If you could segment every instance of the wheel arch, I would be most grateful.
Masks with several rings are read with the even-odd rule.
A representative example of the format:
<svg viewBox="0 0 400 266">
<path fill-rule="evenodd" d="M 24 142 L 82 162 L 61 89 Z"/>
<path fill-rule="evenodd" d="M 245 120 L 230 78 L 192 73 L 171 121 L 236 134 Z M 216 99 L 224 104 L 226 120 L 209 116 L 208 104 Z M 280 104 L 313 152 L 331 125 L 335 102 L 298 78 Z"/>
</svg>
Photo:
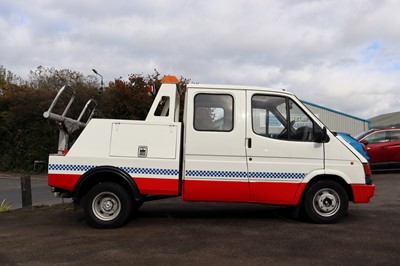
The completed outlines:
<svg viewBox="0 0 400 266">
<path fill-rule="evenodd" d="M 91 188 L 97 184 L 105 182 L 111 182 L 116 183 L 122 186 L 131 196 L 134 201 L 140 201 L 141 199 L 140 192 L 136 184 L 131 176 L 127 173 L 121 169 L 113 166 L 100 166 L 92 169 L 83 174 L 79 179 L 76 184 L 73 191 L 73 196 L 75 204 L 79 205 L 81 200 L 87 193 Z"/>
<path fill-rule="evenodd" d="M 299 205 L 302 201 L 306 191 L 308 190 L 311 185 L 321 180 L 331 180 L 336 182 L 342 186 L 345 190 L 348 197 L 349 201 L 353 201 L 354 200 L 353 193 L 351 186 L 343 177 L 337 175 L 329 174 L 321 174 L 315 176 L 308 181 L 306 185 L 301 187 L 303 189 L 299 189 L 296 196 L 296 200 Z"/>
</svg>

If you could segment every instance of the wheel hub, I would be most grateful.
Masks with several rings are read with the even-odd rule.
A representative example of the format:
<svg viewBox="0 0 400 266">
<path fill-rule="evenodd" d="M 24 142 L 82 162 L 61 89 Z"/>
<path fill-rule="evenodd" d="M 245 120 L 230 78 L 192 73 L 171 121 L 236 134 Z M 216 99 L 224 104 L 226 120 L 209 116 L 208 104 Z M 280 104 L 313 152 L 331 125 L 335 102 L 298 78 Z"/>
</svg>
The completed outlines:
<svg viewBox="0 0 400 266">
<path fill-rule="evenodd" d="M 121 203 L 119 199 L 114 193 L 110 192 L 103 192 L 99 194 L 98 194 L 93 201 L 92 205 L 92 209 L 95 216 L 99 219 L 103 221 L 110 221 L 116 217 L 117 217 L 121 210 Z"/>
<path fill-rule="evenodd" d="M 322 210 L 326 212 L 332 211 L 335 207 L 336 205 L 336 201 L 335 197 L 334 197 L 330 194 L 328 192 L 324 192 L 320 197 L 318 201 L 318 204 L 321 209 Z"/>
<path fill-rule="evenodd" d="M 111 211 L 113 209 L 114 203 L 113 204 L 112 200 L 104 200 L 104 202 L 102 204 L 102 209 L 107 212 Z"/>
<path fill-rule="evenodd" d="M 314 197 L 314 210 L 320 215 L 325 217 L 329 217 L 333 215 L 339 210 L 340 206 L 340 201 L 339 197 L 335 191 L 330 189 L 322 189 L 316 193 Z"/>
</svg>

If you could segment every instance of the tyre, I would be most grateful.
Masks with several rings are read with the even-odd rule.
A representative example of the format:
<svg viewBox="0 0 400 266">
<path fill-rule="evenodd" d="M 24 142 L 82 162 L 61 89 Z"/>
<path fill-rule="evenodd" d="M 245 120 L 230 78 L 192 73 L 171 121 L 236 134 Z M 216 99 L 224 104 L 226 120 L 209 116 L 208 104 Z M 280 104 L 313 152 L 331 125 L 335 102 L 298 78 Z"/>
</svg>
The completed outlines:
<svg viewBox="0 0 400 266">
<path fill-rule="evenodd" d="M 132 198 L 122 186 L 114 183 L 101 183 L 96 185 L 88 192 L 84 206 L 85 215 L 87 220 L 90 225 L 96 228 L 115 228 L 120 226 L 127 222 L 131 215 L 132 211 L 133 202 Z"/>
<path fill-rule="evenodd" d="M 348 207 L 348 196 L 344 188 L 338 183 L 334 181 L 330 180 L 320 180 L 310 186 L 306 192 L 304 199 L 304 209 L 305 213 L 309 219 L 314 222 L 324 224 L 331 223 L 335 223 L 347 213 Z"/>
</svg>

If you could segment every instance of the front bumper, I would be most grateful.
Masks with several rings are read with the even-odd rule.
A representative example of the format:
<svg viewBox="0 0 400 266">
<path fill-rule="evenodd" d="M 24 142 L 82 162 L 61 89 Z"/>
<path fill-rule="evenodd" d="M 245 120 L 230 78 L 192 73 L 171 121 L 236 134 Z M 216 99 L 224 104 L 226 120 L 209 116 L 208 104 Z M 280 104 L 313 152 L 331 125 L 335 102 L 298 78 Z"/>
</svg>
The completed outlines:
<svg viewBox="0 0 400 266">
<path fill-rule="evenodd" d="M 351 186 L 353 194 L 353 202 L 356 203 L 366 203 L 370 202 L 370 200 L 374 195 L 375 189 L 375 185 L 373 184 L 368 184 L 370 185 L 364 184 L 352 184 Z"/>
</svg>

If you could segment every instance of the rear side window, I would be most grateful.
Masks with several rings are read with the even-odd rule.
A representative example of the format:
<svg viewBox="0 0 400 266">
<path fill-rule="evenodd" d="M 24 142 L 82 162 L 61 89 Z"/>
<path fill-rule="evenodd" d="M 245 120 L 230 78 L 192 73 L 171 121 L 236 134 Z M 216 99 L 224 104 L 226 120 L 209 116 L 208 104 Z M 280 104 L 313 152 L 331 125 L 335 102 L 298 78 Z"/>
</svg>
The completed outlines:
<svg viewBox="0 0 400 266">
<path fill-rule="evenodd" d="M 194 129 L 200 131 L 233 131 L 233 117 L 234 101 L 232 96 L 227 94 L 207 94 L 203 93 L 201 94 L 197 94 L 194 99 Z"/>
<path fill-rule="evenodd" d="M 161 98 L 157 108 L 154 114 L 156 116 L 167 116 L 169 115 L 170 103 L 170 97 L 168 96 L 162 96 L 162 98 Z"/>
<path fill-rule="evenodd" d="M 399 141 L 400 139 L 400 130 L 392 130 L 387 132 L 389 140 L 392 141 Z"/>
</svg>

